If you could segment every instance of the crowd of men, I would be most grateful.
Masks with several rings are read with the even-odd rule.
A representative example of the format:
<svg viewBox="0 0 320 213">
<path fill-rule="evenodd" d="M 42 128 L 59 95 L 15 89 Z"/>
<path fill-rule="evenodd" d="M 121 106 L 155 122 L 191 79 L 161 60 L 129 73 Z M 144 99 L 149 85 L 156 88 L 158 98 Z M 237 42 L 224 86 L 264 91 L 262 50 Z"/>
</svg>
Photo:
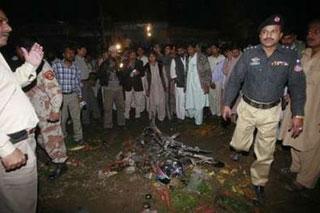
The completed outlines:
<svg viewBox="0 0 320 213">
<path fill-rule="evenodd" d="M 63 56 L 52 61 L 43 59 L 44 52 L 40 45 L 29 39 L 22 38 L 16 45 L 17 57 L 9 61 L 10 67 L 0 54 L 0 156 L 2 164 L 0 168 L 0 212 L 35 212 L 37 199 L 37 178 L 35 148 L 36 141 L 46 152 L 56 166 L 54 170 L 49 176 L 49 180 L 56 180 L 67 169 L 66 164 L 67 157 L 65 138 L 69 135 L 67 124 L 72 123 L 74 144 L 81 145 L 86 143 L 83 138 L 83 128 L 102 118 L 103 128 L 107 132 L 113 130 L 113 111 L 116 110 L 116 120 L 119 127 L 125 129 L 127 120 L 139 120 L 145 111 L 152 122 L 174 121 L 183 122 L 186 117 L 194 119 L 195 125 L 202 125 L 204 118 L 204 108 L 208 107 L 212 116 L 234 122 L 236 127 L 230 144 L 234 149 L 232 160 L 239 160 L 240 151 L 249 151 L 253 143 L 256 158 L 250 169 L 252 182 L 258 203 L 264 203 L 264 187 L 267 182 L 277 139 L 282 140 L 283 144 L 291 146 L 292 164 L 290 168 L 281 171 L 298 173 L 296 179 L 290 186 L 290 190 L 297 191 L 313 188 L 320 174 L 320 135 L 319 131 L 320 117 L 320 97 L 316 94 L 320 87 L 320 19 L 310 23 L 306 41 L 308 48 L 304 47 L 303 42 L 298 41 L 293 31 L 284 31 L 283 18 L 279 15 L 274 15 L 265 20 L 258 29 L 260 44 L 242 49 L 236 43 L 226 47 L 219 44 L 213 44 L 203 53 L 199 45 L 193 43 L 164 45 L 162 50 L 160 45 L 155 45 L 148 49 L 138 47 L 121 50 L 114 44 L 98 59 L 92 60 L 87 57 L 87 48 L 81 44 L 76 47 L 67 44 L 62 48 Z M 11 30 L 6 15 L 0 9 L 0 46 L 5 46 Z"/>
</svg>

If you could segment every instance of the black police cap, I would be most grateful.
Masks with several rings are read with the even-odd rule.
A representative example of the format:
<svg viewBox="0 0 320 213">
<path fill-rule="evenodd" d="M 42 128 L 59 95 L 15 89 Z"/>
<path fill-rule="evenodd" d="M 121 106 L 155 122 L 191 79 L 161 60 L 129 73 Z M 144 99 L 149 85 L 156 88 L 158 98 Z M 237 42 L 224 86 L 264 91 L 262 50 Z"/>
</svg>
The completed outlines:
<svg viewBox="0 0 320 213">
<path fill-rule="evenodd" d="M 263 22 L 262 22 L 258 28 L 258 32 L 260 32 L 265 26 L 272 25 L 279 25 L 281 28 L 282 29 L 284 25 L 283 17 L 281 15 L 277 14 L 276 14 L 274 15 L 273 15 L 269 17 Z"/>
</svg>

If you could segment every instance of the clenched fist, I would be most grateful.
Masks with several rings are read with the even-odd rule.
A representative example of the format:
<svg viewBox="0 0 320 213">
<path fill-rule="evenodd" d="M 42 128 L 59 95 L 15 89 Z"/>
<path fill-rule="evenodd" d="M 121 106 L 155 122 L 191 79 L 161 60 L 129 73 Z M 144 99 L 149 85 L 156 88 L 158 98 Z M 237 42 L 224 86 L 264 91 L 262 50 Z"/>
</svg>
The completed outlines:
<svg viewBox="0 0 320 213">
<path fill-rule="evenodd" d="M 26 155 L 21 152 L 17 147 L 12 153 L 1 159 L 3 165 L 7 172 L 8 171 L 9 171 L 17 169 L 25 165 L 27 161 L 27 159 Z"/>
</svg>

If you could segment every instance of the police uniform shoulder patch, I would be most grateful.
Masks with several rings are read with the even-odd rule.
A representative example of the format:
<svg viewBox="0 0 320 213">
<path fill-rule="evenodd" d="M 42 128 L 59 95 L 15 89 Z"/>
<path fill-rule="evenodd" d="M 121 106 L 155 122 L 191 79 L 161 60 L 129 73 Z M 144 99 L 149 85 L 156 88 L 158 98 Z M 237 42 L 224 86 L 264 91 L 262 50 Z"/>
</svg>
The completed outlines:
<svg viewBox="0 0 320 213">
<path fill-rule="evenodd" d="M 44 72 L 43 76 L 47 79 L 49 80 L 53 80 L 55 76 L 53 71 L 51 70 L 46 70 L 48 71 Z"/>
<path fill-rule="evenodd" d="M 301 64 L 301 60 L 299 58 L 298 60 L 297 58 L 296 63 L 294 67 L 294 71 L 299 72 L 301 72 L 303 69 Z"/>
</svg>

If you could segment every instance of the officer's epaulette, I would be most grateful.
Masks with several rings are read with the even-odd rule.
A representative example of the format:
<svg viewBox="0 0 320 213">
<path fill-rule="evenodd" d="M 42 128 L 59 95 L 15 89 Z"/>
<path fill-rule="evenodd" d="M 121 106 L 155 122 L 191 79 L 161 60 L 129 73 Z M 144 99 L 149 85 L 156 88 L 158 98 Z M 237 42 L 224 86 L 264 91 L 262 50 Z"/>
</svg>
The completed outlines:
<svg viewBox="0 0 320 213">
<path fill-rule="evenodd" d="M 257 45 L 253 46 L 249 46 L 247 47 L 243 50 L 244 52 L 247 51 L 254 49 L 255 49 L 259 46 Z"/>
<path fill-rule="evenodd" d="M 292 51 L 296 52 L 297 50 L 297 49 L 293 47 L 293 48 L 288 46 L 282 45 L 281 44 L 281 49 L 284 50 Z"/>
</svg>

